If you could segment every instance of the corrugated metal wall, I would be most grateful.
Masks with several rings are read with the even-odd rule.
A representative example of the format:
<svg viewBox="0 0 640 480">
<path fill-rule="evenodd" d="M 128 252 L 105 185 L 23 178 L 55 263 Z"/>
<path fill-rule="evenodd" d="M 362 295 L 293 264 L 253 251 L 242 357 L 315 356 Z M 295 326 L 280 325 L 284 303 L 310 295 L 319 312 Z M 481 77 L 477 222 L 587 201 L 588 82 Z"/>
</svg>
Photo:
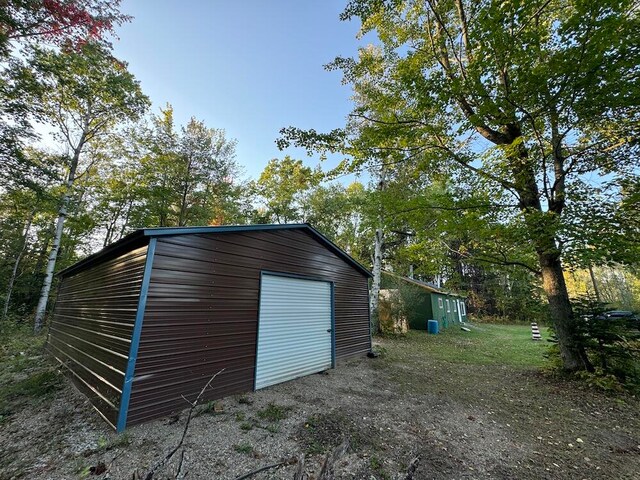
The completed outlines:
<svg viewBox="0 0 640 480">
<path fill-rule="evenodd" d="M 192 401 L 211 375 L 223 368 L 227 369 L 214 382 L 206 398 L 211 399 L 252 390 L 254 378 L 260 271 L 287 272 L 335 282 L 336 357 L 338 361 L 350 356 L 367 352 L 370 347 L 368 308 L 368 278 L 322 245 L 303 229 L 158 237 L 149 288 L 128 414 L 127 426 L 186 408 L 187 404 L 181 395 Z"/>
<path fill-rule="evenodd" d="M 145 246 L 62 279 L 50 328 L 47 348 L 70 372 L 79 389 L 88 396 L 91 402 L 106 420 L 115 428 L 128 358 L 132 332 L 136 314 L 147 250 Z"/>
</svg>

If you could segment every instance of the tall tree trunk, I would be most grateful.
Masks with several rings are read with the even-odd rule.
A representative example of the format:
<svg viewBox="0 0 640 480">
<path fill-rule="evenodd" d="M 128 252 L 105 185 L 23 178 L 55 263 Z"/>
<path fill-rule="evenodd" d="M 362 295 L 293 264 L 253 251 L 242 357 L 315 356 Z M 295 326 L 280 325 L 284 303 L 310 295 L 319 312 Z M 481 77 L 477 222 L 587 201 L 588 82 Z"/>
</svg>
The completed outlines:
<svg viewBox="0 0 640 480">
<path fill-rule="evenodd" d="M 117 239 L 115 240 L 120 240 L 124 235 L 125 232 L 129 225 L 129 221 L 131 213 L 132 208 L 133 200 L 130 198 L 127 203 L 127 205 L 126 214 L 123 222 Z"/>
<path fill-rule="evenodd" d="M 378 217 L 379 225 L 375 232 L 374 244 L 373 275 L 370 299 L 370 307 L 371 333 L 380 333 L 379 310 L 378 312 L 379 301 L 379 297 L 381 282 L 382 258 L 384 235 L 383 224 L 384 226 L 384 207 L 381 201 L 378 207 Z M 378 191 L 383 192 L 386 186 L 386 179 L 387 171 L 383 162 L 379 175 L 381 176 L 378 185 Z"/>
<path fill-rule="evenodd" d="M 588 271 L 589 269 L 590 278 L 592 282 L 596 299 L 599 304 L 601 301 L 601 297 L 594 273 L 592 265 L 589 262 Z"/>
<path fill-rule="evenodd" d="M 372 332 L 378 333 L 379 329 L 378 312 L 379 295 L 381 282 L 382 256 L 383 232 L 382 228 L 377 228 L 375 234 L 374 248 L 373 275 L 370 302 L 370 315 L 372 324 L 371 327 Z"/>
<path fill-rule="evenodd" d="M 40 296 L 36 310 L 34 322 L 34 331 L 37 335 L 42 329 L 49 296 L 54 274 L 55 266 L 60 248 L 67 211 L 73 185 L 75 180 L 77 167 L 84 142 L 84 134 L 74 151 L 67 179 L 65 183 L 65 192 L 60 205 L 54 238 L 52 248 L 48 258 L 48 261 Z"/>
<path fill-rule="evenodd" d="M 564 369 L 570 371 L 593 370 L 591 365 L 582 346 L 577 343 L 575 336 L 575 321 L 563 273 L 561 262 L 558 256 L 554 255 L 542 254 L 539 258 L 542 273 L 543 287 L 548 299 L 550 313 L 558 340 L 562 362 Z"/>
<path fill-rule="evenodd" d="M 16 257 L 9 281 L 1 320 L 4 321 L 7 316 L 15 280 L 17 276 L 17 272 L 23 255 L 27 248 L 28 244 L 28 236 L 36 210 L 34 208 L 30 213 L 25 225 L 24 232 L 22 238 L 22 245 Z"/>
<path fill-rule="evenodd" d="M 564 181 L 556 180 L 556 194 L 549 202 L 549 213 L 543 211 L 534 167 L 525 148 L 521 145 L 518 158 L 512 159 L 514 184 L 519 196 L 520 206 L 530 237 L 533 242 L 538 258 L 545 293 L 549 304 L 550 314 L 558 340 L 563 367 L 566 371 L 593 370 L 584 348 L 578 341 L 576 334 L 575 321 L 560 259 L 561 251 L 557 241 L 555 229 L 548 223 L 554 221 L 553 215 L 561 216 L 564 206 Z M 556 175 L 563 175 L 563 168 L 559 165 L 556 169 Z M 512 142 L 520 136 L 519 127 L 515 132 Z"/>
</svg>

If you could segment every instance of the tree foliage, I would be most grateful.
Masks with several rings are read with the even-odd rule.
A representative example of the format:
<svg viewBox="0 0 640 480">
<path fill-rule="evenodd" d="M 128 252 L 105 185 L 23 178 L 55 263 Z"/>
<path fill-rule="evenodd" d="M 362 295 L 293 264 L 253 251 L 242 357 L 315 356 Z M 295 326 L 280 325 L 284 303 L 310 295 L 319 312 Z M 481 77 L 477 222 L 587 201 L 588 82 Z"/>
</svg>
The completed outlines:
<svg viewBox="0 0 640 480">
<path fill-rule="evenodd" d="M 572 370 L 588 367 L 586 357 L 575 340 L 575 324 L 563 275 L 562 256 L 564 242 L 565 208 L 573 200 L 571 186 L 592 172 L 628 179 L 637 163 L 640 94 L 637 65 L 640 57 L 636 34 L 639 22 L 631 1 L 539 1 L 529 2 L 403 1 L 355 0 L 349 3 L 342 18 L 360 17 L 363 33 L 375 30 L 381 45 L 361 48 L 357 59 L 337 58 L 329 67 L 343 70 L 345 81 L 353 85 L 355 106 L 345 130 L 326 135 L 294 128 L 284 129 L 280 145 L 294 144 L 310 149 L 341 151 L 353 157 L 352 167 L 373 161 L 424 171 L 472 177 L 495 197 L 517 206 L 521 228 L 536 257 L 558 336 L 565 368 Z"/>
</svg>

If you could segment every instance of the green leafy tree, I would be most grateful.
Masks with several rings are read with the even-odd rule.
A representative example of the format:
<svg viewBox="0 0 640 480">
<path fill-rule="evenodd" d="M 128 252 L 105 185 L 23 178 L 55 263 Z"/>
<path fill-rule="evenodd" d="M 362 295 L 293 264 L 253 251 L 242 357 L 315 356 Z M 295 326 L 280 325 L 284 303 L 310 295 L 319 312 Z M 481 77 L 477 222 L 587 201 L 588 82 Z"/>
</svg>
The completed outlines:
<svg viewBox="0 0 640 480">
<path fill-rule="evenodd" d="M 127 159 L 139 172 L 140 197 L 142 201 L 135 207 L 131 217 L 136 226 L 178 226 L 227 223 L 238 220 L 242 207 L 244 188 L 240 180 L 241 170 L 235 159 L 236 140 L 227 138 L 224 130 L 207 127 L 203 122 L 192 118 L 187 125 L 176 130 L 174 123 L 172 106 L 168 106 L 151 119 L 151 126 L 139 128 L 133 135 L 133 145 Z"/>
<path fill-rule="evenodd" d="M 475 2 L 459 0 L 396 1 L 358 0 L 350 1 L 342 18 L 360 17 L 363 32 L 375 31 L 382 46 L 362 48 L 358 60 L 337 58 L 330 68 L 341 68 L 354 87 L 356 106 L 346 129 L 323 135 L 291 128 L 284 130 L 281 147 L 291 142 L 313 149 L 341 150 L 352 155 L 361 163 L 380 157 L 391 147 L 404 153 L 404 163 L 421 162 L 421 168 L 473 175 L 517 205 L 530 245 L 534 250 L 558 339 L 564 368 L 571 371 L 590 367 L 582 345 L 576 341 L 576 325 L 563 275 L 562 254 L 562 229 L 570 184 L 590 172 L 628 175 L 637 159 L 640 91 L 637 66 L 640 60 L 637 38 L 639 20 L 632 1 L 533 1 Z"/>
<path fill-rule="evenodd" d="M 108 50 L 97 44 L 87 43 L 78 51 L 53 52 L 49 50 L 35 49 L 30 60 L 31 69 L 24 72 L 24 81 L 27 85 L 26 91 L 32 92 L 33 115 L 37 120 L 52 126 L 55 132 L 55 137 L 69 153 L 64 166 L 67 171 L 59 211 L 40 298 L 36 312 L 34 329 L 38 333 L 42 327 L 56 262 L 62 239 L 64 226 L 72 196 L 82 156 L 90 146 L 96 147 L 119 123 L 134 119 L 144 112 L 150 102 L 142 93 L 138 83 L 123 63 L 114 58 Z"/>
<path fill-rule="evenodd" d="M 48 45 L 70 49 L 78 49 L 88 42 L 99 42 L 106 45 L 115 27 L 131 18 L 119 12 L 120 0 L 5 0 L 0 5 L 0 162 L 3 166 L 3 173 L 9 178 L 14 175 L 19 177 L 26 168 L 36 168 L 23 153 L 25 145 L 36 136 L 28 119 L 31 109 L 29 99 L 33 93 L 30 89 L 31 84 L 23 82 L 23 77 L 30 68 L 28 64 L 29 55 L 25 55 L 25 48 Z"/>
<path fill-rule="evenodd" d="M 304 216 L 303 208 L 304 196 L 323 178 L 320 172 L 304 165 L 302 161 L 293 159 L 286 155 L 282 160 L 278 159 L 271 159 L 253 186 L 265 207 L 261 220 L 265 223 L 288 223 L 301 220 Z"/>
</svg>

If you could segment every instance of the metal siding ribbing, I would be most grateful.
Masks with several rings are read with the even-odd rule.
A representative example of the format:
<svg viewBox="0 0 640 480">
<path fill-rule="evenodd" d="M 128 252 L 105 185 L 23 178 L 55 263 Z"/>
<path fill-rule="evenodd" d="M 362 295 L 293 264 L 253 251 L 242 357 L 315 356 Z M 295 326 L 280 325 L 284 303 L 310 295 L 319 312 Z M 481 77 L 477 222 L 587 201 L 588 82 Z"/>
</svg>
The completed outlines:
<svg viewBox="0 0 640 480">
<path fill-rule="evenodd" d="M 62 365 L 67 368 L 79 389 L 85 393 L 102 416 L 115 428 L 120 403 L 132 332 L 135 319 L 147 248 L 144 246 L 81 271 L 71 276 L 62 279 L 50 328 L 47 348 Z"/>
<path fill-rule="evenodd" d="M 181 410 L 188 406 L 183 397 L 192 400 L 211 376 L 225 367 L 204 396 L 204 400 L 217 399 L 227 395 L 251 391 L 254 385 L 260 276 L 263 271 L 291 273 L 334 283 L 336 356 L 338 360 L 367 352 L 370 348 L 368 312 L 368 278 L 313 237 L 306 229 L 254 231 L 166 236 L 158 237 L 157 241 L 132 389 L 127 425 L 131 425 Z"/>
<path fill-rule="evenodd" d="M 262 278 L 261 284 L 255 388 L 258 389 L 331 368 L 332 364 L 332 303 L 331 284 L 327 282 L 271 275 L 265 274 Z"/>
</svg>

